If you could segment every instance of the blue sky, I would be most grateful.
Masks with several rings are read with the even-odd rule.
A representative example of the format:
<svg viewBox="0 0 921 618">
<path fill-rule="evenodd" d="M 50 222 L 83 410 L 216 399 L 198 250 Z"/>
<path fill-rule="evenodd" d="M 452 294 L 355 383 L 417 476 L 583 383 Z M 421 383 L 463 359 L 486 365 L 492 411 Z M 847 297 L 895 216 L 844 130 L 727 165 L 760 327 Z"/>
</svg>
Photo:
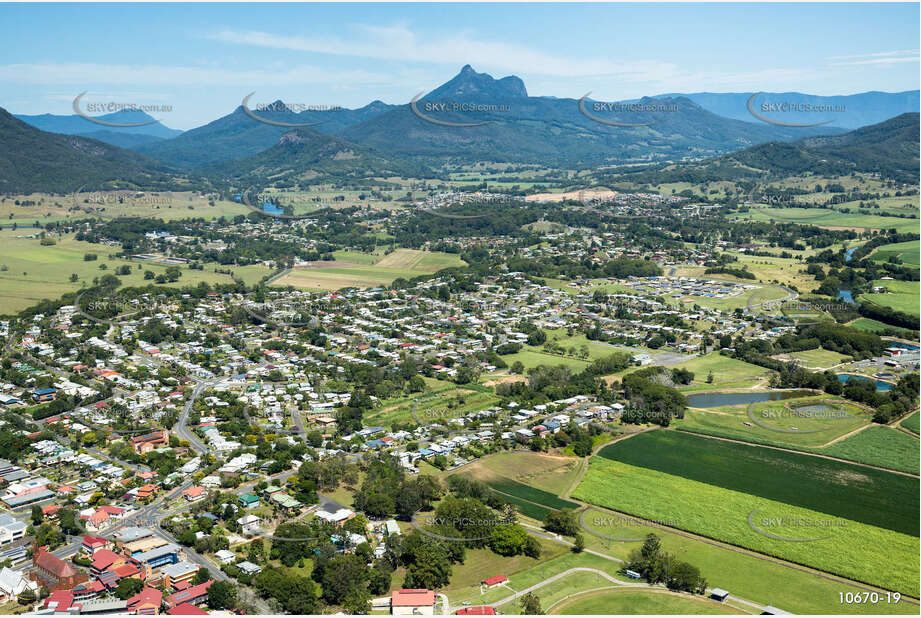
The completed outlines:
<svg viewBox="0 0 921 618">
<path fill-rule="evenodd" d="M 71 113 L 74 96 L 88 90 L 87 101 L 171 105 L 172 111 L 158 115 L 166 125 L 187 130 L 233 111 L 245 95 L 255 90 L 250 106 L 281 99 L 288 103 L 358 107 L 376 99 L 404 104 L 421 91 L 429 91 L 454 76 L 465 63 L 498 77 L 513 74 L 523 78 L 530 94 L 578 98 L 590 90 L 594 100 L 617 100 L 671 92 L 795 91 L 829 95 L 878 90 L 892 92 L 919 88 L 919 4 L 659 4 L 160 4 L 0 4 L 0 30 L 4 51 L 0 59 L 0 106 L 17 114 Z"/>
</svg>

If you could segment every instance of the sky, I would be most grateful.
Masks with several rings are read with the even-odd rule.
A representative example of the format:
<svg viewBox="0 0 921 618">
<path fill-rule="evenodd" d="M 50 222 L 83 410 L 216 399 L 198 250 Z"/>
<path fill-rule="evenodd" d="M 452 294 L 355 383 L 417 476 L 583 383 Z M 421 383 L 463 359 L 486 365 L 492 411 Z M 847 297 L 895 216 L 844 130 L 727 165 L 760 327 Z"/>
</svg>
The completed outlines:
<svg viewBox="0 0 921 618">
<path fill-rule="evenodd" d="M 919 4 L 721 4 L 358 4 L 213 4 L 0 4 L 0 106 L 15 114 L 72 114 L 73 98 L 86 90 L 83 102 L 168 106 L 170 110 L 152 114 L 169 127 L 187 130 L 228 114 L 251 92 L 250 107 L 280 99 L 291 105 L 360 107 L 374 100 L 401 105 L 451 79 L 466 63 L 497 78 L 513 74 L 523 79 L 530 95 L 578 98 L 591 90 L 593 99 L 613 101 L 667 93 L 720 92 L 800 92 L 823 95 L 851 94 L 874 90 L 892 92 L 919 89 Z"/>
</svg>

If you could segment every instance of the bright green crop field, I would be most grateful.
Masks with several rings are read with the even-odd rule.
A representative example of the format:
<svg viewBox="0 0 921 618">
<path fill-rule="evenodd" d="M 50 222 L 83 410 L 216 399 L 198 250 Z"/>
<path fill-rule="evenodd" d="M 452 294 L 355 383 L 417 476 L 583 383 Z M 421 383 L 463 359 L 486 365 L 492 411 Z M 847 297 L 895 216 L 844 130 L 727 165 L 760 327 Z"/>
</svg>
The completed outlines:
<svg viewBox="0 0 921 618">
<path fill-rule="evenodd" d="M 816 451 L 827 455 L 916 474 L 919 474 L 919 440 L 905 433 L 891 427 L 878 425 L 869 427 L 858 433 L 828 447 Z"/>
<path fill-rule="evenodd" d="M 593 459 L 604 458 L 644 468 L 769 500 L 911 535 L 917 535 L 919 524 L 919 479 L 806 455 L 723 441 L 675 431 L 651 431 L 607 446 Z"/>
<path fill-rule="evenodd" d="M 579 499 L 651 520 L 675 522 L 675 527 L 774 556 L 917 597 L 919 574 L 919 541 L 918 537 L 824 513 L 650 469 L 595 456 L 591 459 L 589 471 L 573 495 Z M 712 459 L 705 451 L 689 463 L 707 463 Z M 782 475 L 774 484 L 782 483 L 786 480 Z M 746 470 L 739 470 L 738 475 L 744 478 Z"/>
</svg>

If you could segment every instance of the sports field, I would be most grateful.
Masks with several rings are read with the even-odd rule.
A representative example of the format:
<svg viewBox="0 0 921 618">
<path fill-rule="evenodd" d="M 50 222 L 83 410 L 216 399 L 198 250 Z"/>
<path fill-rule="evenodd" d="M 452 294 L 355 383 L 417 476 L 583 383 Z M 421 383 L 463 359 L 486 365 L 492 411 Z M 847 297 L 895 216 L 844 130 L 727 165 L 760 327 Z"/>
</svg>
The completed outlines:
<svg viewBox="0 0 921 618">
<path fill-rule="evenodd" d="M 649 615 L 695 615 L 732 614 L 737 613 L 717 602 L 708 600 L 702 597 L 692 597 L 688 595 L 681 595 L 662 590 L 635 590 L 628 588 L 622 588 L 602 591 L 582 593 L 552 606 L 553 614 L 572 615 L 616 614 Z"/>
<path fill-rule="evenodd" d="M 428 252 L 406 249 L 398 249 L 388 255 L 381 257 L 372 263 L 366 258 L 360 257 L 361 262 L 333 262 L 312 263 L 308 266 L 299 266 L 277 280 L 272 284 L 280 287 L 289 286 L 310 290 L 336 290 L 349 287 L 360 288 L 372 288 L 388 285 L 398 278 L 409 279 L 420 275 L 433 273 L 445 268 L 465 265 L 458 255 L 434 252 Z M 339 254 L 346 260 L 356 255 L 353 253 Z M 357 254 L 361 256 L 375 257 L 370 254 Z"/>
</svg>

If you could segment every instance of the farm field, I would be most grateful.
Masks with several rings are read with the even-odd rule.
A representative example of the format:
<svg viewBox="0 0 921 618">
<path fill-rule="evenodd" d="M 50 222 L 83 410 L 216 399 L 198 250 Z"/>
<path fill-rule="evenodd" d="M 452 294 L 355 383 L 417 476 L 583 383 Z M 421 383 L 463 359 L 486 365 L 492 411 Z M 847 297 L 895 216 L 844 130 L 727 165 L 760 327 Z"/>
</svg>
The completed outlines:
<svg viewBox="0 0 921 618">
<path fill-rule="evenodd" d="M 878 305 L 891 307 L 896 310 L 915 315 L 919 315 L 919 296 L 921 296 L 921 282 L 914 281 L 876 280 L 872 285 L 881 285 L 887 287 L 888 293 L 869 293 L 861 294 L 859 298 L 870 301 Z"/>
<path fill-rule="evenodd" d="M 762 378 L 769 373 L 767 369 L 722 355 L 718 352 L 712 352 L 678 364 L 672 368 L 682 368 L 695 373 L 694 378 L 691 384 L 686 386 L 680 386 L 679 390 L 686 394 L 701 391 L 718 390 L 736 388 L 749 388 L 763 381 Z M 712 371 L 714 379 L 712 383 L 706 383 L 708 375 Z"/>
<path fill-rule="evenodd" d="M 749 271 L 753 273 L 757 279 L 766 282 L 778 282 L 783 285 L 791 284 L 796 286 L 801 293 L 810 291 L 816 288 L 819 284 L 814 277 L 801 271 L 805 270 L 802 263 L 798 259 L 768 256 L 752 255 L 736 252 L 727 252 L 738 259 L 735 263 L 738 267 L 747 266 Z"/>
<path fill-rule="evenodd" d="M 851 360 L 851 357 L 834 351 L 819 349 L 795 352 L 785 355 L 801 362 L 805 367 L 819 369 L 825 369 L 844 362 Z"/>
<path fill-rule="evenodd" d="M 870 259 L 874 261 L 885 262 L 892 256 L 898 256 L 904 265 L 917 266 L 921 265 L 921 240 L 911 241 L 880 246 L 871 254 Z"/>
<path fill-rule="evenodd" d="M 627 614 L 636 615 L 694 615 L 733 614 L 738 613 L 715 601 L 710 601 L 700 597 L 693 597 L 660 590 L 634 590 L 627 587 L 600 592 L 591 592 L 578 595 L 552 606 L 553 613 L 567 615 Z"/>
<path fill-rule="evenodd" d="M 850 520 L 840 515 L 803 508 L 756 495 L 595 456 L 591 459 L 589 472 L 574 494 L 576 498 L 651 520 L 676 522 L 675 527 L 788 560 L 917 597 L 919 572 L 917 557 L 919 550 L 918 537 Z"/>
<path fill-rule="evenodd" d="M 485 468 L 485 473 L 503 475 L 521 483 L 558 495 L 566 491 L 575 479 L 582 462 L 581 458 L 548 455 L 531 451 L 516 451 L 512 452 L 500 452 L 482 458 L 462 469 L 465 474 L 472 474 L 478 478 Z"/>
<path fill-rule="evenodd" d="M 753 208 L 747 213 L 741 213 L 737 218 L 761 221 L 772 221 L 782 223 L 786 222 L 815 225 L 821 227 L 840 229 L 847 228 L 880 229 L 889 229 L 894 228 L 900 232 L 917 231 L 918 220 L 850 213 L 843 213 L 839 211 L 822 208 L 766 208 Z"/>
<path fill-rule="evenodd" d="M 879 321 L 868 318 L 859 318 L 848 323 L 847 325 L 860 330 L 877 333 L 884 333 L 888 331 L 894 331 L 898 332 L 900 337 L 918 340 L 918 332 L 902 328 L 891 326 Z"/>
<path fill-rule="evenodd" d="M 871 413 L 845 400 L 823 395 L 777 401 L 699 409 L 688 409 L 684 419 L 676 419 L 674 423 L 676 428 L 688 431 L 728 437 L 756 443 L 764 443 L 794 448 L 815 448 L 820 447 L 835 439 L 870 423 Z"/>
<path fill-rule="evenodd" d="M 470 476 L 484 482 L 501 495 L 503 499 L 515 505 L 521 514 L 542 522 L 550 511 L 567 508 L 575 510 L 579 508 L 579 504 L 559 498 L 556 493 L 549 492 L 514 480 L 502 475 L 508 471 L 500 473 L 483 467 L 467 467 L 460 473 L 466 476 Z"/>
<path fill-rule="evenodd" d="M 915 413 L 906 418 L 901 422 L 901 426 L 917 434 L 921 433 L 921 427 L 919 427 L 919 416 L 920 412 L 915 412 Z"/>
<path fill-rule="evenodd" d="M 44 299 L 56 299 L 63 295 L 91 285 L 94 278 L 113 273 L 120 267 L 126 265 L 131 268 L 131 275 L 117 275 L 124 286 L 145 286 L 153 282 L 144 279 L 144 273 L 149 270 L 156 274 L 165 273 L 168 265 L 160 263 L 108 258 L 113 249 L 102 245 L 75 240 L 73 234 L 54 238 L 56 245 L 42 246 L 38 238 L 24 238 L 34 230 L 0 230 L 0 314 L 19 311 Z M 174 283 L 162 284 L 172 287 L 181 287 L 201 283 L 232 283 L 231 275 L 214 273 L 215 264 L 204 264 L 204 270 L 192 270 L 180 265 L 182 276 Z M 252 282 L 272 272 L 262 265 L 232 268 L 233 274 Z M 84 254 L 95 254 L 99 259 L 92 261 L 84 261 Z M 69 281 L 72 274 L 77 274 L 77 282 Z"/>
<path fill-rule="evenodd" d="M 400 248 L 381 258 L 375 265 L 382 268 L 402 269 L 424 273 L 431 273 L 446 268 L 464 266 L 465 262 L 456 254 L 435 252 L 429 252 Z"/>
<path fill-rule="evenodd" d="M 734 547 L 723 545 L 659 527 L 645 524 L 635 517 L 596 508 L 588 507 L 582 520 L 586 547 L 624 560 L 628 558 L 630 552 L 640 547 L 640 541 L 626 542 L 596 536 L 593 532 L 617 538 L 633 538 L 642 539 L 649 534 L 657 534 L 664 550 L 698 567 L 710 586 L 727 589 L 743 598 L 777 607 L 798 614 L 823 614 L 841 611 L 838 592 L 855 592 L 860 589 L 853 585 L 830 580 L 815 573 L 786 566 L 769 558 L 760 557 Z M 866 614 L 883 613 L 918 613 L 917 606 L 902 602 L 896 605 L 872 607 L 855 605 L 849 612 Z"/>
<path fill-rule="evenodd" d="M 464 265 L 463 261 L 456 255 L 433 252 L 425 252 L 407 249 L 400 249 L 372 263 L 361 254 L 361 263 L 342 262 L 338 267 L 335 261 L 304 267 L 297 267 L 272 283 L 277 286 L 291 286 L 302 289 L 313 290 L 336 290 L 348 287 L 370 288 L 388 285 L 398 278 L 410 278 L 424 274 L 429 274 L 448 267 Z M 342 256 L 347 258 L 356 254 L 350 252 Z"/>
<path fill-rule="evenodd" d="M 918 439 L 891 427 L 875 425 L 867 428 L 854 435 L 827 447 L 816 451 L 828 455 L 911 473 L 917 475 L 921 466 L 921 457 L 919 457 L 919 443 Z"/>
<path fill-rule="evenodd" d="M 654 431 L 640 434 L 603 448 L 596 457 L 656 471 L 769 500 L 907 534 L 917 534 L 919 522 L 918 479 L 805 455 L 716 440 L 675 431 Z"/>
</svg>

